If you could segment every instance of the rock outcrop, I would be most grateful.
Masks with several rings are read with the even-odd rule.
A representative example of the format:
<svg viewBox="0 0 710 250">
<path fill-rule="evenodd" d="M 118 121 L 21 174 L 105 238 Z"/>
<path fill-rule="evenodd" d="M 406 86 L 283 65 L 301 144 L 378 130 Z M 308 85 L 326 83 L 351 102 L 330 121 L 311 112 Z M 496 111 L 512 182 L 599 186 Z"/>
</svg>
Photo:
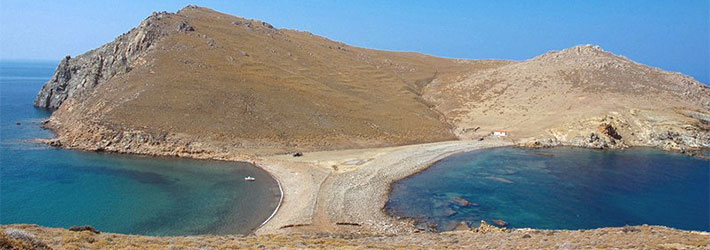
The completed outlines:
<svg viewBox="0 0 710 250">
<path fill-rule="evenodd" d="M 632 110 L 627 113 L 612 112 L 602 117 L 592 117 L 588 119 L 561 124 L 550 129 L 542 136 L 521 139 L 518 144 L 522 146 L 536 147 L 567 146 L 573 146 L 600 149 L 621 149 L 633 146 L 641 146 L 654 147 L 670 151 L 702 156 L 702 152 L 710 148 L 710 127 L 707 122 L 703 121 L 702 117 L 708 116 L 707 112 L 699 110 L 691 110 L 677 109 L 670 113 L 636 110 Z"/>
<path fill-rule="evenodd" d="M 151 47 L 159 40 L 172 32 L 166 27 L 174 24 L 176 16 L 166 12 L 154 13 L 141 22 L 139 26 L 120 36 L 113 41 L 93 50 L 73 58 L 69 56 L 62 59 L 50 81 L 45 84 L 34 101 L 34 106 L 55 109 L 72 96 L 82 97 L 88 95 L 95 87 L 104 83 L 119 75 L 130 72 L 135 67 L 139 67 L 146 63 L 143 57 L 150 52 Z M 184 19 L 178 25 L 174 32 L 195 31 Z"/>
</svg>

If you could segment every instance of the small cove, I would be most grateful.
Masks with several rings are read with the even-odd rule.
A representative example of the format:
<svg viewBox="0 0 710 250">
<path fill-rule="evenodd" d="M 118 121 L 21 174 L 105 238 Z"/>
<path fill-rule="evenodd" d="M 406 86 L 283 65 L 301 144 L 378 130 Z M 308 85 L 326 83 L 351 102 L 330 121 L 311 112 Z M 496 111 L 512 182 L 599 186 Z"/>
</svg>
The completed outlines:
<svg viewBox="0 0 710 250">
<path fill-rule="evenodd" d="M 385 210 L 389 215 L 414 219 L 420 229 L 434 228 L 440 231 L 450 231 L 463 220 L 472 226 L 477 226 L 481 220 L 493 223 L 498 220 L 506 221 L 508 227 L 519 228 L 558 229 L 586 229 L 644 224 L 661 225 L 688 230 L 710 231 L 710 160 L 681 155 L 648 148 L 634 148 L 621 151 L 606 151 L 564 147 L 543 149 L 528 149 L 505 147 L 479 150 L 454 155 L 441 160 L 424 171 L 394 183 Z"/>
<path fill-rule="evenodd" d="M 29 141 L 34 138 L 48 138 L 52 136 L 50 132 L 40 128 L 41 121 L 50 115 L 48 111 L 32 107 L 32 100 L 44 82 L 50 78 L 56 64 L 51 62 L 4 62 L 0 63 L 0 215 L 0 224 L 36 224 L 48 227 L 68 227 L 76 225 L 91 225 L 102 231 L 108 232 L 153 235 L 246 234 L 256 228 L 270 216 L 278 204 L 281 195 L 277 182 L 265 171 L 248 163 L 217 161 L 86 152 L 58 149 Z M 244 182 L 245 175 L 257 178 L 254 182 Z"/>
</svg>

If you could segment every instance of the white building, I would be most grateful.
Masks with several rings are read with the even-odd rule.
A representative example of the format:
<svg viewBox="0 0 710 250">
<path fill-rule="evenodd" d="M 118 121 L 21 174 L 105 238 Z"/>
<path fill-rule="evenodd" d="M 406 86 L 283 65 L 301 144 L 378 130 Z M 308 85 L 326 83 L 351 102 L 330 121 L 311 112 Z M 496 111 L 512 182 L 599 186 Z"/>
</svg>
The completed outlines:
<svg viewBox="0 0 710 250">
<path fill-rule="evenodd" d="M 501 130 L 496 130 L 498 131 L 494 131 L 492 135 L 498 137 L 504 137 L 509 135 L 508 132 Z"/>
</svg>

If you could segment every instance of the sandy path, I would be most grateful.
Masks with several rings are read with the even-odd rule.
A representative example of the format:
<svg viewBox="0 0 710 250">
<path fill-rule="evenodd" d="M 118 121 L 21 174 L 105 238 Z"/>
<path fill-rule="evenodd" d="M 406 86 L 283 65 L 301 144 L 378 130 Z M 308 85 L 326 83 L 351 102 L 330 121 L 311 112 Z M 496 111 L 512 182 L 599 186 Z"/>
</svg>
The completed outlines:
<svg viewBox="0 0 710 250">
<path fill-rule="evenodd" d="M 478 149 L 510 145 L 510 142 L 495 140 L 483 141 L 453 141 L 383 148 L 314 152 L 308 153 L 302 157 L 293 157 L 289 155 L 279 155 L 266 157 L 258 163 L 273 175 L 281 182 L 284 193 L 284 200 L 280 209 L 272 219 L 256 231 L 257 234 L 289 232 L 333 232 L 366 231 L 392 233 L 411 231 L 412 227 L 386 215 L 383 210 L 391 183 L 423 170 L 436 161 L 453 154 Z"/>
</svg>

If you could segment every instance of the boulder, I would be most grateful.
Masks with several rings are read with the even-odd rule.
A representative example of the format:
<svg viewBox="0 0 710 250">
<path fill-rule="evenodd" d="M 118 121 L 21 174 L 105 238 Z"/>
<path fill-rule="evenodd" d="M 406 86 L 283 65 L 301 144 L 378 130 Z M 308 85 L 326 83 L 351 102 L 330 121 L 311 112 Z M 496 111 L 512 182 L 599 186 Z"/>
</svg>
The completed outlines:
<svg viewBox="0 0 710 250">
<path fill-rule="evenodd" d="M 455 231 L 469 231 L 471 229 L 466 221 L 462 221 L 452 230 Z"/>
<path fill-rule="evenodd" d="M 186 21 L 183 21 L 179 23 L 177 31 L 178 30 L 180 32 L 186 32 L 195 31 L 195 28 L 192 26 Z"/>
<path fill-rule="evenodd" d="M 481 233 L 498 232 L 502 232 L 506 230 L 505 228 L 500 228 L 490 225 L 484 221 L 481 221 L 481 222 L 478 228 L 471 230 L 473 231 Z"/>
<path fill-rule="evenodd" d="M 99 231 L 93 227 L 88 225 L 83 225 L 85 226 L 73 226 L 68 229 L 70 231 L 80 232 L 81 231 L 88 231 L 93 233 L 98 234 L 101 232 Z"/>
</svg>

